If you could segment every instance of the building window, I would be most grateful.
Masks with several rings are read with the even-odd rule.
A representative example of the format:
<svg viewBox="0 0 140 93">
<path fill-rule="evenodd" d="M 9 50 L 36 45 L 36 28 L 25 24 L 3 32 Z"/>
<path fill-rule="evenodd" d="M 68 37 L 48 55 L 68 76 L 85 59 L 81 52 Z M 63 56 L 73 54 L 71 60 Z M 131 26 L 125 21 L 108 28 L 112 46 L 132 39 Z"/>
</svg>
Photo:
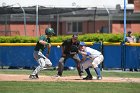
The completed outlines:
<svg viewBox="0 0 140 93">
<path fill-rule="evenodd" d="M 69 33 L 74 33 L 72 32 L 77 33 L 81 33 L 82 31 L 82 22 L 67 22 L 66 32 L 67 31 Z"/>
</svg>

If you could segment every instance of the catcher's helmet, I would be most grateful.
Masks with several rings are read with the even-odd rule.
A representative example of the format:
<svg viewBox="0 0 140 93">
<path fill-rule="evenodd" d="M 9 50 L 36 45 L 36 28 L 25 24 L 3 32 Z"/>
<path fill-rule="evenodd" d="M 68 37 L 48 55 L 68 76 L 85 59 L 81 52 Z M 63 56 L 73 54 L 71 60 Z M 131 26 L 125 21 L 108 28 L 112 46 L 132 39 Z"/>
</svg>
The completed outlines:
<svg viewBox="0 0 140 93">
<path fill-rule="evenodd" d="M 86 44 L 84 42 L 80 42 L 80 46 L 85 46 Z"/>
<path fill-rule="evenodd" d="M 48 28 L 45 30 L 45 34 L 48 35 L 54 35 L 55 34 L 53 28 Z"/>
</svg>

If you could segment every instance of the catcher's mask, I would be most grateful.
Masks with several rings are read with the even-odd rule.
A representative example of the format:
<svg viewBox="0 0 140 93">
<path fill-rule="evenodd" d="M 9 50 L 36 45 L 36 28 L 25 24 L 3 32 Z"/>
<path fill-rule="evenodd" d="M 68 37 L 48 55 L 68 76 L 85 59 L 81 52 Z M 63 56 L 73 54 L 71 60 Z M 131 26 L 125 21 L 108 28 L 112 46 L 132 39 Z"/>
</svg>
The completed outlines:
<svg viewBox="0 0 140 93">
<path fill-rule="evenodd" d="M 54 35 L 55 33 L 54 34 L 54 29 L 52 28 L 48 28 L 45 30 L 45 34 L 48 35 Z"/>
<path fill-rule="evenodd" d="M 78 38 L 78 34 L 73 34 L 72 38 L 73 42 L 76 42 Z"/>
</svg>

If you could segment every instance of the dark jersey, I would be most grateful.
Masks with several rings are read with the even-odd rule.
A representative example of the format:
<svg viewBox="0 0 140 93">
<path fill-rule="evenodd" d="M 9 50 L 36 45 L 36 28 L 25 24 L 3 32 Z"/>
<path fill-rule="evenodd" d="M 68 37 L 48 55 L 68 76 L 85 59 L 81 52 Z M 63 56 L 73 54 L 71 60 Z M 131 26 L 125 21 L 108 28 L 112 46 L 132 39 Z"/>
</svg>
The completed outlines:
<svg viewBox="0 0 140 93">
<path fill-rule="evenodd" d="M 74 46 L 79 47 L 80 41 L 78 41 L 74 43 L 73 44 L 72 39 L 69 39 L 65 40 L 62 44 L 62 45 L 64 48 L 64 53 L 66 54 L 70 54 L 72 46 L 73 47 Z"/>
<path fill-rule="evenodd" d="M 46 38 L 46 35 L 42 35 L 42 37 L 41 35 L 34 49 L 36 51 L 40 51 L 38 50 L 44 51 L 44 49 L 46 46 L 42 44 L 39 43 L 40 40 L 47 41 L 45 42 L 51 43 L 50 38 Z"/>
</svg>

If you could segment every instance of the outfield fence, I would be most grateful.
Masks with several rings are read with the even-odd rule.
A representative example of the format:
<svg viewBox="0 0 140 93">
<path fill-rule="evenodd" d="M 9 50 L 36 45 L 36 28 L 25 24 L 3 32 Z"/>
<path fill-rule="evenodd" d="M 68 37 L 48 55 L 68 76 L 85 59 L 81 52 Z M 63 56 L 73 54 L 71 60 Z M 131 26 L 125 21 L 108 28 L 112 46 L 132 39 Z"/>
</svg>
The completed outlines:
<svg viewBox="0 0 140 93">
<path fill-rule="evenodd" d="M 104 56 L 104 61 L 102 64 L 102 68 L 105 69 L 113 69 L 111 68 L 125 69 L 129 68 L 138 69 L 140 68 L 140 43 L 134 43 L 130 44 L 128 43 L 124 44 L 120 43 L 106 43 L 108 42 L 100 43 L 86 42 L 88 46 L 89 46 L 102 52 Z M 22 67 L 29 67 L 31 68 L 37 66 L 38 64 L 35 60 L 34 61 L 33 54 L 35 43 L 0 43 L 0 65 L 1 67 L 5 66 Z M 55 67 L 58 65 L 59 58 L 61 57 L 61 48 L 57 47 L 58 45 L 61 46 L 61 43 L 52 43 L 52 46 L 51 51 L 49 57 L 52 62 L 54 68 Z M 67 67 L 71 67 L 69 66 L 75 67 L 75 64 L 73 60 L 72 59 L 68 59 L 65 65 Z M 47 50 L 47 48 L 43 53 L 45 54 Z"/>
</svg>

